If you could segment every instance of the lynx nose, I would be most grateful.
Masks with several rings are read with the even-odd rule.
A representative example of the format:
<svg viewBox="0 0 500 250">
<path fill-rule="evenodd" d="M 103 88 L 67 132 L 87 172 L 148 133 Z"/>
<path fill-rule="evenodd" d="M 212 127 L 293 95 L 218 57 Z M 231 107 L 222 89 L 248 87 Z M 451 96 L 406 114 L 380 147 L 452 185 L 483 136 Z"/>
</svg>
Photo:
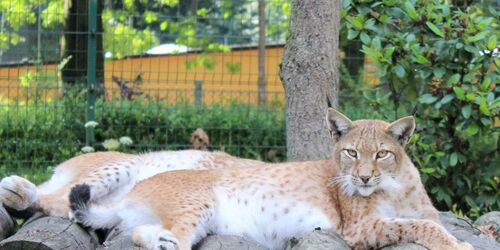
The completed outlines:
<svg viewBox="0 0 500 250">
<path fill-rule="evenodd" d="M 359 176 L 359 177 L 365 185 L 366 184 L 369 182 L 369 181 L 371 177 L 372 176 Z"/>
</svg>

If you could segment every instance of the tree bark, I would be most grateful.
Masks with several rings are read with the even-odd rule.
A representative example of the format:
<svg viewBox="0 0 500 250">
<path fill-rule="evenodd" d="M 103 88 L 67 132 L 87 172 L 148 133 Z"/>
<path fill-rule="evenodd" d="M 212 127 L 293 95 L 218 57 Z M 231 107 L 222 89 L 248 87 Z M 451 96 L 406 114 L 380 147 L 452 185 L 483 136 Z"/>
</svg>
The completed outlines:
<svg viewBox="0 0 500 250">
<path fill-rule="evenodd" d="M 53 250 L 58 249 L 72 249 L 77 250 L 82 249 L 95 249 L 97 246 L 97 241 L 83 229 L 76 224 L 69 221 L 69 220 L 57 217 L 44 217 L 41 215 L 35 215 L 30 219 L 20 228 L 16 234 L 0 242 L 0 250 L 15 249 L 21 249 L 25 250 L 36 249 Z"/>
<path fill-rule="evenodd" d="M 332 143 L 327 131 L 325 120 L 326 111 L 328 107 L 337 107 L 339 82 L 338 73 L 338 57 L 340 18 L 340 0 L 293 0 L 292 5 L 292 12 L 290 26 L 289 37 L 285 47 L 280 75 L 285 89 L 286 108 L 287 144 L 287 154 L 288 160 L 307 160 L 322 159 L 330 157 L 332 147 Z"/>
<path fill-rule="evenodd" d="M 266 37 L 266 21 L 265 4 L 265 0 L 258 0 L 258 16 L 259 28 L 258 51 L 258 103 L 260 107 L 266 104 L 266 84 L 265 63 L 265 59 Z"/>
<path fill-rule="evenodd" d="M 0 205 L 0 240 L 2 240 L 14 233 L 16 224 L 15 223 L 14 219 L 9 215 L 2 205 L 1 203 Z"/>
<path fill-rule="evenodd" d="M 62 69 L 61 73 L 63 82 L 67 84 L 82 84 L 86 82 L 87 68 L 87 59 L 88 37 L 89 33 L 88 28 L 88 0 L 65 0 L 64 11 L 65 15 L 64 28 L 64 34 L 62 38 L 61 45 L 62 59 L 71 57 L 66 65 Z M 102 18 L 103 0 L 97 0 L 97 30 L 93 32 L 96 36 L 97 45 L 96 48 L 96 86 L 98 90 L 102 91 L 104 82 L 104 63 L 103 42 L 102 38 L 103 32 Z"/>
</svg>

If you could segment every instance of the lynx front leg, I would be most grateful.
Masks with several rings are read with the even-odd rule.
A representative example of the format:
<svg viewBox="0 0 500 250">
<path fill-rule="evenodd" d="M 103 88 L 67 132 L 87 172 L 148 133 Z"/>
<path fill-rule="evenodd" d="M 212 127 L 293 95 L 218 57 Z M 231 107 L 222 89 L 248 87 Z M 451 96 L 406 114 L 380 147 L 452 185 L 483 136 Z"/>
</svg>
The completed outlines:
<svg viewBox="0 0 500 250">
<path fill-rule="evenodd" d="M 414 242 L 424 246 L 432 250 L 468 250 L 473 249 L 471 245 L 465 242 L 460 244 L 455 237 L 448 233 L 444 227 L 433 221 L 429 220 L 405 219 L 378 219 L 366 224 L 367 230 L 361 230 L 361 233 L 357 233 L 352 235 L 346 234 L 345 237 L 346 241 L 355 249 L 379 248 L 388 245 Z"/>
<path fill-rule="evenodd" d="M 137 246 L 145 248 L 149 250 L 175 250 L 179 246 L 179 242 L 175 236 L 168 230 L 164 228 L 160 225 L 154 225 L 148 224 L 135 227 L 133 231 L 133 241 Z"/>
<path fill-rule="evenodd" d="M 198 213 L 193 213 L 189 214 L 176 214 L 174 221 L 170 220 L 162 226 L 158 225 L 144 225 L 134 228 L 133 233 L 133 240 L 136 245 L 149 249 L 160 250 L 172 250 L 176 249 L 181 250 L 190 250 L 192 246 L 199 240 L 207 235 L 207 230 L 203 227 L 207 226 L 201 222 L 203 217 Z"/>
</svg>

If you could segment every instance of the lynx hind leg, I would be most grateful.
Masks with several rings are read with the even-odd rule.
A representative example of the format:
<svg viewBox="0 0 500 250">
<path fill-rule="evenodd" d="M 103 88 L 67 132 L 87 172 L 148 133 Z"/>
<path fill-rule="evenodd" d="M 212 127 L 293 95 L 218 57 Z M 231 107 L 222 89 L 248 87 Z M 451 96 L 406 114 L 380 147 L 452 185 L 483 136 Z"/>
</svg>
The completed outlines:
<svg viewBox="0 0 500 250">
<path fill-rule="evenodd" d="M 110 204 L 106 206 L 102 205 L 95 205 L 89 204 L 91 193 L 90 185 L 80 184 L 72 188 L 69 196 L 70 208 L 71 210 L 68 216 L 70 220 L 81 223 L 82 225 L 90 227 L 94 229 L 102 229 L 111 228 L 119 224 L 121 220 L 117 212 L 123 208 L 115 204 Z"/>
<path fill-rule="evenodd" d="M 37 196 L 37 189 L 35 185 L 26 179 L 18 176 L 10 176 L 3 178 L 0 182 L 0 203 L 1 203 L 8 207 L 18 211 L 25 210 L 31 207 L 36 205 L 38 199 Z"/>
<path fill-rule="evenodd" d="M 132 188 L 136 181 L 136 174 L 132 169 L 132 165 L 122 164 L 115 164 L 103 167 L 92 172 L 83 178 L 79 179 L 72 188 L 78 185 L 86 185 L 89 189 L 89 203 L 97 202 L 100 203 L 104 202 L 105 203 L 118 201 L 122 199 Z"/>
<path fill-rule="evenodd" d="M 132 238 L 135 245 L 145 248 L 149 250 L 174 250 L 181 246 L 180 245 L 179 241 L 172 232 L 164 228 L 160 225 L 147 224 L 147 225 L 136 226 L 133 230 Z M 184 249 L 191 249 L 189 247 Z M 179 250 L 184 250 L 183 248 Z"/>
</svg>

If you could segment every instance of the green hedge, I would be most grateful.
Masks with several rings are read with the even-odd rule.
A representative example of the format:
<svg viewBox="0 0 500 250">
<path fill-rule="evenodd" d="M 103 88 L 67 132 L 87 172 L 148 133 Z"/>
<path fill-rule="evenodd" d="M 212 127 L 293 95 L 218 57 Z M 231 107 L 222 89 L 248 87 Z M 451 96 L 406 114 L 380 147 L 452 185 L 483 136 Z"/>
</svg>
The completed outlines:
<svg viewBox="0 0 500 250">
<path fill-rule="evenodd" d="M 285 156 L 285 129 L 283 109 L 269 108 L 258 108 L 250 105 L 236 104 L 225 106 L 214 105 L 209 107 L 197 108 L 185 105 L 173 106 L 161 105 L 148 100 L 125 101 L 127 100 L 109 101 L 98 100 L 96 104 L 96 121 L 98 125 L 95 129 L 96 143 L 93 148 L 100 151 L 105 149 L 102 144 L 106 139 L 117 139 L 123 136 L 129 136 L 134 142 L 129 146 L 121 146 L 120 151 L 137 153 L 156 150 L 189 148 L 188 141 L 190 134 L 197 128 L 201 126 L 209 135 L 214 150 L 223 150 L 234 155 L 271 161 L 282 161 Z M 0 177 L 11 174 L 25 175 L 37 182 L 44 180 L 50 172 L 50 167 L 80 153 L 85 141 L 85 102 L 81 95 L 67 97 L 52 103 L 21 105 L 0 108 L 0 114 L 3 118 L 0 122 L 0 135 L 2 147 L 0 154 Z"/>
<path fill-rule="evenodd" d="M 500 159 L 499 148 L 500 128 L 498 118 L 500 114 L 500 86 L 498 86 L 500 58 L 498 51 L 499 21 L 500 13 L 493 8 L 472 4 L 464 7 L 451 5 L 449 1 L 437 0 L 425 1 L 421 0 L 401 1 L 392 0 L 376 1 L 344 0 L 342 14 L 348 39 L 359 39 L 362 43 L 362 51 L 374 61 L 379 69 L 380 83 L 374 91 L 365 92 L 366 102 L 372 104 L 381 113 L 395 117 L 401 116 L 411 112 L 417 115 L 419 133 L 411 139 L 410 151 L 416 165 L 422 173 L 423 181 L 434 199 L 436 207 L 445 210 L 451 209 L 458 213 L 465 213 L 474 217 L 483 212 L 500 209 Z"/>
</svg>

